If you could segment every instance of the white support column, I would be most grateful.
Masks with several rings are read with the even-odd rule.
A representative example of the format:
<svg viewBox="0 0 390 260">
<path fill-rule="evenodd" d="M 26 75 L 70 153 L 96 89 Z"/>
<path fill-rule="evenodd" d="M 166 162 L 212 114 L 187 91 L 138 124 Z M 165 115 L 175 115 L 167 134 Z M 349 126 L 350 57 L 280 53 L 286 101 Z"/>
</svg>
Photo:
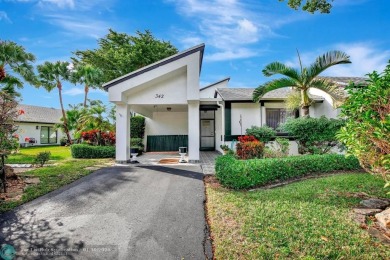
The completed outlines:
<svg viewBox="0 0 390 260">
<path fill-rule="evenodd" d="M 261 120 L 261 126 L 266 126 L 266 107 L 264 106 L 260 106 Z"/>
<path fill-rule="evenodd" d="M 125 163 L 129 162 L 130 158 L 130 112 L 128 104 L 116 104 L 116 163 Z"/>
<path fill-rule="evenodd" d="M 195 100 L 197 101 L 188 101 L 188 154 L 189 162 L 199 162 L 200 154 L 200 129 L 199 106 L 199 100 Z"/>
</svg>

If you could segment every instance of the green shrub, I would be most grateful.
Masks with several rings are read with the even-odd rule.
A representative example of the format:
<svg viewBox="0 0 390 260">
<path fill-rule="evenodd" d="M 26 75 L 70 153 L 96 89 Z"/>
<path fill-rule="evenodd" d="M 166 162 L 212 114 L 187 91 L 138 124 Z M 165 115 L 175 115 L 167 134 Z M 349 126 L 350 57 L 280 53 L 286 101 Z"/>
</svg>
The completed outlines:
<svg viewBox="0 0 390 260">
<path fill-rule="evenodd" d="M 71 153 L 73 158 L 114 158 L 115 156 L 115 147 L 113 146 L 94 146 L 82 144 L 73 144 L 75 145 L 71 145 Z"/>
<path fill-rule="evenodd" d="M 388 187 L 390 184 L 390 86 L 390 62 L 382 75 L 375 72 L 368 75 L 370 79 L 367 86 L 356 86 L 352 84 L 345 88 L 350 96 L 342 106 L 341 115 L 347 118 L 345 127 L 341 129 L 337 137 L 347 148 L 347 152 L 356 156 L 359 160 L 363 168 L 371 173 L 381 175 L 388 183 Z"/>
<path fill-rule="evenodd" d="M 49 160 L 51 155 L 50 151 L 43 151 L 45 152 L 41 152 L 37 154 L 34 160 L 34 164 L 38 164 L 40 167 L 44 167 L 42 166 Z"/>
<path fill-rule="evenodd" d="M 290 145 L 289 140 L 290 139 L 277 137 L 273 145 L 269 147 L 265 147 L 264 152 L 264 158 L 280 158 L 287 157 L 289 152 L 289 147 Z"/>
<path fill-rule="evenodd" d="M 332 147 L 335 147 L 338 143 L 336 138 L 336 134 L 345 123 L 345 120 L 335 119 L 329 119 L 324 116 L 319 118 L 303 117 L 294 119 L 290 118 L 280 128 L 284 131 L 295 137 L 296 141 L 298 144 L 298 152 L 301 154 L 321 154 L 328 153 Z"/>
<path fill-rule="evenodd" d="M 217 158 L 215 168 L 216 172 L 216 176 L 222 185 L 229 188 L 238 189 L 246 189 L 278 181 L 304 176 L 313 173 L 323 173 L 335 171 L 352 170 L 356 170 L 361 169 L 358 161 L 354 156 L 346 157 L 342 155 L 334 154 L 327 154 L 323 155 L 313 155 L 295 156 L 283 158 L 260 159 L 246 160 L 238 160 L 229 155 L 221 156 Z"/>
<path fill-rule="evenodd" d="M 143 139 L 144 138 L 145 128 L 145 118 L 141 116 L 135 116 L 130 118 L 130 134 L 131 138 L 139 138 Z"/>
<path fill-rule="evenodd" d="M 144 150 L 144 146 L 143 139 L 141 138 L 131 138 L 130 141 L 130 147 L 133 148 L 137 148 L 142 151 Z"/>
<path fill-rule="evenodd" d="M 258 140 L 265 143 L 270 141 L 277 136 L 275 130 L 270 127 L 266 126 L 259 127 L 257 126 L 251 126 L 251 128 L 246 129 L 246 135 L 253 136 Z"/>
</svg>

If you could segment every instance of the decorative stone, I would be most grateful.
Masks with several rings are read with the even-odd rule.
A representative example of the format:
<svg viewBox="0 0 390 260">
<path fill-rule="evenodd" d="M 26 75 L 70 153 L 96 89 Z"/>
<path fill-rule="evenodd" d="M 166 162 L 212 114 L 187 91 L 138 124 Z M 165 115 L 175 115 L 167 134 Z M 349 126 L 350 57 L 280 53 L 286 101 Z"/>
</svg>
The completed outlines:
<svg viewBox="0 0 390 260">
<path fill-rule="evenodd" d="M 390 205 L 390 201 L 388 200 L 383 199 L 379 199 L 371 198 L 373 199 L 369 199 L 361 201 L 360 204 L 361 205 L 366 208 L 375 209 L 384 209 L 388 206 Z"/>
<path fill-rule="evenodd" d="M 365 208 L 357 208 L 353 209 L 353 211 L 355 214 L 358 214 L 366 216 L 373 216 L 377 213 L 379 213 L 383 210 L 379 209 Z"/>
<path fill-rule="evenodd" d="M 378 222 L 379 226 L 388 231 L 390 231 L 390 208 L 386 210 L 385 210 L 380 213 L 376 214 L 375 216 Z"/>
<path fill-rule="evenodd" d="M 39 178 L 27 178 L 23 181 L 27 184 L 39 184 L 40 182 Z"/>
<path fill-rule="evenodd" d="M 5 165 L 4 168 L 5 168 L 6 178 L 9 179 L 16 179 L 18 178 L 16 174 L 15 173 L 13 168 L 7 165 Z"/>
</svg>

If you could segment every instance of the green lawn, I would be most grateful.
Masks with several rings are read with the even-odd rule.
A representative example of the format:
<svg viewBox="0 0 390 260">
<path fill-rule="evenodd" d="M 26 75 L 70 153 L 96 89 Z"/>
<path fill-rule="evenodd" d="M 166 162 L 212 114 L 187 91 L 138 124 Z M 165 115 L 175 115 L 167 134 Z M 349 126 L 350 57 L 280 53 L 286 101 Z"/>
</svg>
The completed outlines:
<svg viewBox="0 0 390 260">
<path fill-rule="evenodd" d="M 40 152 L 49 151 L 51 152 L 51 156 L 50 160 L 59 161 L 69 159 L 71 159 L 71 154 L 70 147 L 60 146 L 35 146 L 37 147 L 32 147 L 20 148 L 20 149 L 19 153 L 10 155 L 8 157 L 5 162 L 9 164 L 24 163 L 29 164 L 33 163 L 36 155 Z"/>
<path fill-rule="evenodd" d="M 383 189 L 384 183 L 381 179 L 367 174 L 341 174 L 333 176 L 302 181 L 274 189 L 249 192 L 234 191 L 210 184 L 206 184 L 208 216 L 210 223 L 216 259 L 390 259 L 390 247 L 379 243 L 350 219 L 349 212 L 361 199 L 351 196 L 356 192 L 364 192 L 372 196 L 387 197 Z"/>
<path fill-rule="evenodd" d="M 20 201 L 13 202 L 9 201 L 5 202 L 0 201 L 0 213 L 12 209 L 19 205 L 43 195 L 49 192 L 57 189 L 80 178 L 89 174 L 94 171 L 85 169 L 87 167 L 105 163 L 110 161 L 110 159 L 76 159 L 70 160 L 63 161 L 58 165 L 50 167 L 44 167 L 35 169 L 24 174 L 33 177 L 39 177 L 40 183 L 36 185 L 32 185 L 27 187 Z"/>
</svg>

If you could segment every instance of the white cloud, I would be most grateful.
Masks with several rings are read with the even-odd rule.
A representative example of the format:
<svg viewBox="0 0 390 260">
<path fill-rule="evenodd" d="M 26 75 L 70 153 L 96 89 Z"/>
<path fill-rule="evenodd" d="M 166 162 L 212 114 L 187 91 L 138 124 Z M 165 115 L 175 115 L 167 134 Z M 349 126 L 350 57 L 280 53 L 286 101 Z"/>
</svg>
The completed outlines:
<svg viewBox="0 0 390 260">
<path fill-rule="evenodd" d="M 378 48 L 375 44 L 363 42 L 358 42 L 356 43 L 338 43 L 316 51 L 300 53 L 303 66 L 309 66 L 320 55 L 330 50 L 339 50 L 345 52 L 350 56 L 351 64 L 337 65 L 326 70 L 322 75 L 331 76 L 357 76 L 362 77 L 375 70 L 381 73 L 385 67 L 390 56 L 390 49 L 385 50 Z M 286 64 L 293 67 L 297 67 L 298 61 L 296 57 L 286 62 Z"/>
<path fill-rule="evenodd" d="M 103 21 L 91 19 L 92 18 L 79 17 L 75 15 L 73 16 L 62 15 L 56 14 L 46 16 L 51 23 L 61 27 L 68 32 L 75 34 L 77 36 L 88 36 L 96 39 L 104 35 L 107 31 L 110 26 Z"/>
<path fill-rule="evenodd" d="M 385 67 L 390 56 L 390 49 L 386 50 L 381 50 L 375 47 L 374 45 L 366 43 L 357 43 L 347 44 L 343 43 L 335 45 L 335 49 L 343 51 L 350 55 L 352 63 L 348 65 L 344 66 L 338 66 L 329 69 L 326 74 L 336 76 L 364 76 L 369 73 L 375 70 L 382 72 Z"/>
<path fill-rule="evenodd" d="M 2 11 L 0 11 L 0 21 L 4 21 L 9 23 L 13 23 L 12 22 L 9 18 L 6 12 Z"/>
<path fill-rule="evenodd" d="M 51 4 L 56 6 L 60 8 L 69 8 L 73 9 L 75 6 L 75 1 L 73 0 L 40 0 L 39 3 L 39 5 L 43 7 L 46 6 L 48 5 L 46 4 Z"/>
<path fill-rule="evenodd" d="M 85 93 L 84 90 L 85 89 L 74 87 L 73 88 L 66 90 L 62 93 L 65 95 L 74 96 L 81 95 Z"/>
<path fill-rule="evenodd" d="M 232 50 L 227 50 L 220 52 L 216 52 L 210 55 L 205 56 L 205 60 L 208 61 L 216 61 L 231 60 L 236 59 L 247 58 L 255 56 L 258 54 L 257 52 L 247 48 L 240 48 L 242 49 Z"/>
<path fill-rule="evenodd" d="M 257 21 L 255 16 L 248 7 L 234 0 L 214 0 L 210 1 L 190 0 L 175 1 L 171 0 L 177 7 L 179 14 L 183 15 L 197 22 L 198 36 L 193 32 L 189 32 L 183 37 L 179 38 L 185 47 L 190 47 L 187 45 L 204 40 L 209 45 L 216 49 L 216 53 L 206 56 L 206 60 L 213 61 L 227 60 L 251 57 L 257 54 L 247 46 L 257 42 L 266 35 L 271 33 L 270 27 Z"/>
</svg>

